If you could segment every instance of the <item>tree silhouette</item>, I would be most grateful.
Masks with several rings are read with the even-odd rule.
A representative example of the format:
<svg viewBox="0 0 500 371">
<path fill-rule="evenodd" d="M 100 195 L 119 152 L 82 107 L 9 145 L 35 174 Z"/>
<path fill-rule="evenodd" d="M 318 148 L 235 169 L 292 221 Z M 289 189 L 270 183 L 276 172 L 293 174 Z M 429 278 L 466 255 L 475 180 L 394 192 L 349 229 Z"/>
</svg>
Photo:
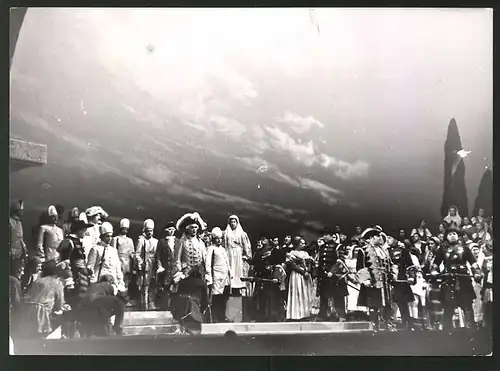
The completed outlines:
<svg viewBox="0 0 500 371">
<path fill-rule="evenodd" d="M 468 216 L 468 203 L 467 192 L 465 182 L 465 165 L 464 160 L 456 153 L 462 149 L 461 140 L 457 124 L 453 117 L 449 122 L 447 138 L 444 147 L 445 154 L 444 165 L 444 186 L 442 203 L 441 208 L 441 213 L 442 217 L 446 217 L 449 207 L 453 205 L 457 207 L 461 216 Z"/>
<path fill-rule="evenodd" d="M 485 216 L 488 217 L 492 216 L 493 212 L 492 208 L 493 204 L 492 195 L 493 197 L 493 177 L 491 169 L 486 169 L 482 176 L 478 190 L 478 194 L 475 200 L 473 215 L 477 217 L 478 209 L 482 208 L 485 212 Z"/>
</svg>

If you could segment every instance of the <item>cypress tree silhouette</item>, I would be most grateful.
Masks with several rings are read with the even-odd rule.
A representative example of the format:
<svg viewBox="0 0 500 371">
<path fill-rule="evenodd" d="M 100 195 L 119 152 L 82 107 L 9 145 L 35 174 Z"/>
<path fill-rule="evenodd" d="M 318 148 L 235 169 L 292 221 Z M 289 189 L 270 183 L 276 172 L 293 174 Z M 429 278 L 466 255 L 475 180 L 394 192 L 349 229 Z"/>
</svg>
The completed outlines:
<svg viewBox="0 0 500 371">
<path fill-rule="evenodd" d="M 448 208 L 453 205 L 457 207 L 461 216 L 468 216 L 468 203 L 467 192 L 465 182 L 465 165 L 464 160 L 456 153 L 462 149 L 461 140 L 457 124 L 453 117 L 449 122 L 447 138 L 444 147 L 445 154 L 444 167 L 444 186 L 441 210 L 442 217 L 446 216 L 448 212 Z"/>
<path fill-rule="evenodd" d="M 480 208 L 484 209 L 486 218 L 492 216 L 493 212 L 492 210 L 493 202 L 492 198 L 493 194 L 493 177 L 491 169 L 486 169 L 482 176 L 478 190 L 478 194 L 476 198 L 474 207 L 473 216 L 477 216 L 478 210 Z"/>
</svg>

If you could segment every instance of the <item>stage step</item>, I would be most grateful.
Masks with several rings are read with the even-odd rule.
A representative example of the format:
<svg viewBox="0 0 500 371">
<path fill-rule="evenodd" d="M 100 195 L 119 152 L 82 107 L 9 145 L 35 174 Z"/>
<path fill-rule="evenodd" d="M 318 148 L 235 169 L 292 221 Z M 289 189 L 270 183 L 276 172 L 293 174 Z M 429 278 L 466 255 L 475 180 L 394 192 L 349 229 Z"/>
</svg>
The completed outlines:
<svg viewBox="0 0 500 371">
<path fill-rule="evenodd" d="M 149 335 L 158 335 L 173 334 L 177 330 L 178 326 L 175 324 L 169 324 L 167 325 L 142 325 L 124 326 L 123 333 L 124 336 Z"/>
<path fill-rule="evenodd" d="M 125 312 L 124 317 L 124 321 L 123 323 L 124 327 L 129 326 L 133 326 L 150 325 L 154 326 L 159 325 L 170 325 L 176 323 L 172 315 L 169 311 L 131 311 L 129 312 Z"/>
</svg>

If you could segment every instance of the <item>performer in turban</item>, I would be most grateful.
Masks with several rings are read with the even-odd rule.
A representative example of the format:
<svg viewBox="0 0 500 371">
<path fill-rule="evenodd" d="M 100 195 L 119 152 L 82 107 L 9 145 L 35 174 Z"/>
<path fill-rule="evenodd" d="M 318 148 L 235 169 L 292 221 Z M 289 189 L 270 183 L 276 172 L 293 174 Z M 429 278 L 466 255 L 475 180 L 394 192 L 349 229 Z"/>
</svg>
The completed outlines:
<svg viewBox="0 0 500 371">
<path fill-rule="evenodd" d="M 132 278 L 132 264 L 134 253 L 134 244 L 132 239 L 128 237 L 128 233 L 130 225 L 130 221 L 127 219 L 122 219 L 120 222 L 120 234 L 112 239 L 111 246 L 117 249 L 118 254 L 121 264 L 121 268 L 123 276 L 124 286 L 126 291 L 128 292 L 128 288 Z"/>
<path fill-rule="evenodd" d="M 92 238 L 93 242 L 92 244 L 93 246 L 100 241 L 100 226 L 104 220 L 108 218 L 108 214 L 99 206 L 92 206 L 85 211 L 86 216 L 89 223 L 94 225 L 93 227 L 88 229 L 88 233 Z"/>
<path fill-rule="evenodd" d="M 222 242 L 223 233 L 221 229 L 216 226 L 212 231 L 212 245 L 208 247 L 206 267 L 207 271 L 206 277 L 208 286 L 211 287 L 211 292 L 213 307 L 213 315 L 215 322 L 228 322 L 225 315 L 226 311 L 226 305 L 228 300 L 231 278 L 231 271 L 227 252 L 221 244 Z"/>
<path fill-rule="evenodd" d="M 231 291 L 239 290 L 243 296 L 249 295 L 246 291 L 247 285 L 241 281 L 241 277 L 245 277 L 248 275 L 249 265 L 248 263 L 251 259 L 252 254 L 250 241 L 247 234 L 242 227 L 238 217 L 235 215 L 231 215 L 228 220 L 228 224 L 223 236 L 223 244 L 228 254 L 229 262 L 231 269 Z"/>
<path fill-rule="evenodd" d="M 57 226 L 58 216 L 56 208 L 52 205 L 50 205 L 47 211 L 45 223 L 39 228 L 37 243 L 37 255 L 43 262 L 58 258 L 59 256 L 57 249 L 64 237 L 63 230 Z"/>
<path fill-rule="evenodd" d="M 156 291 L 156 261 L 155 263 L 158 240 L 153 237 L 155 223 L 154 225 L 154 220 L 148 219 L 144 222 L 143 233 L 138 239 L 135 251 L 135 262 L 137 269 L 137 284 L 138 288 L 141 293 L 141 306 L 143 310 L 152 310 L 156 309 L 155 305 Z"/>
</svg>

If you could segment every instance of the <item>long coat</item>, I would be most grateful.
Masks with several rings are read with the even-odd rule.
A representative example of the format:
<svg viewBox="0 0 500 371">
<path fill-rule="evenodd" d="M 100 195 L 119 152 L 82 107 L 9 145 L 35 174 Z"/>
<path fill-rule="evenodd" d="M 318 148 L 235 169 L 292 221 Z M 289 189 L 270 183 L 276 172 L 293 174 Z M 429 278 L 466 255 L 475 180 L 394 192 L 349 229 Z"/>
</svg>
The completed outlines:
<svg viewBox="0 0 500 371">
<path fill-rule="evenodd" d="M 117 249 L 119 260 L 120 258 L 122 272 L 124 275 L 130 273 L 132 269 L 132 263 L 134 254 L 134 250 L 135 250 L 133 241 L 130 237 L 121 235 L 113 238 L 111 242 L 111 246 L 115 247 Z"/>
<path fill-rule="evenodd" d="M 362 306 L 378 308 L 386 306 L 390 304 L 391 293 L 390 286 L 388 282 L 388 270 L 390 266 L 390 257 L 388 251 L 381 247 L 375 247 L 371 245 L 367 245 L 363 250 L 359 250 L 358 252 L 356 268 L 358 272 L 362 269 L 367 269 L 370 279 L 369 285 L 367 286 L 362 282 L 358 299 L 358 305 Z"/>
<path fill-rule="evenodd" d="M 230 285 L 231 270 L 226 250 L 222 246 L 218 246 L 211 245 L 208 249 L 207 253 L 206 268 L 207 272 L 206 276 L 208 285 L 212 285 L 212 295 L 222 295 L 226 286 Z"/>
<path fill-rule="evenodd" d="M 160 239 L 157 246 L 156 257 L 157 266 L 165 269 L 165 271 L 158 275 L 159 283 L 162 286 L 167 289 L 169 288 L 172 282 L 174 268 L 176 263 L 174 258 L 175 248 L 175 241 L 176 239 L 173 235 L 168 237 L 164 237 Z"/>
<path fill-rule="evenodd" d="M 58 257 L 59 257 L 59 253 L 57 251 L 59 245 L 64 238 L 64 234 L 62 229 L 56 225 L 42 225 L 39 229 L 38 233 L 37 244 L 37 254 L 42 260 L 49 261 Z"/>
</svg>

